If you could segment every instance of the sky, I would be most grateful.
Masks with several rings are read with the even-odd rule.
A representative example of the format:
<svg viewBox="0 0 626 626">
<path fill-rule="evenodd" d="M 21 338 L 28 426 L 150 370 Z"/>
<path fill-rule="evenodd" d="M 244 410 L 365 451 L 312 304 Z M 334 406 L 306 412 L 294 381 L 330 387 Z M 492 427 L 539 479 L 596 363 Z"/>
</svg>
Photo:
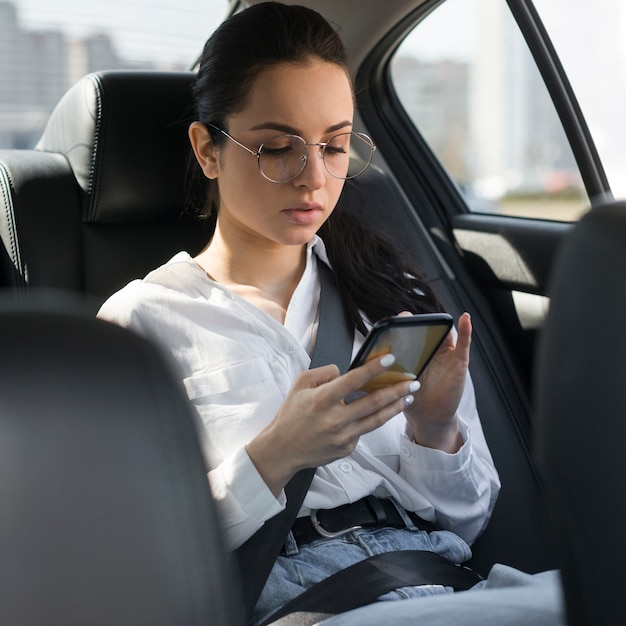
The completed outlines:
<svg viewBox="0 0 626 626">
<path fill-rule="evenodd" d="M 144 59 L 148 56 L 165 60 L 190 61 L 198 55 L 204 42 L 226 13 L 230 4 L 227 0 L 12 0 L 18 11 L 18 19 L 24 28 L 36 30 L 60 30 L 71 35 L 84 36 L 103 32 L 113 34 L 118 53 L 125 59 Z"/>
</svg>

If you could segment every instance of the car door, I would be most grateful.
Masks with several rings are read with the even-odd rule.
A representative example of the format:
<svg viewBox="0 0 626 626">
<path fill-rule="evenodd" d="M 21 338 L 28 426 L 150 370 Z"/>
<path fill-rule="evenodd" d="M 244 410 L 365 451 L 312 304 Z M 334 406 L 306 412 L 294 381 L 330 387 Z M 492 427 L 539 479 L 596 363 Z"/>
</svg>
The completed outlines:
<svg viewBox="0 0 626 626">
<path fill-rule="evenodd" d="M 557 55 L 557 43 L 567 50 L 569 67 L 577 72 L 578 84 L 587 88 L 586 104 L 618 99 L 624 111 L 623 84 L 617 88 L 618 63 L 626 64 L 617 36 L 601 50 L 605 63 L 588 60 L 598 50 L 575 34 L 590 32 L 589 24 L 619 25 L 623 29 L 624 11 L 619 2 L 609 0 L 589 6 L 589 2 L 557 0 L 536 0 L 554 28 L 567 23 L 553 43 L 536 7 L 528 0 L 448 0 L 421 3 L 365 62 L 356 81 L 362 104 L 360 112 L 385 156 L 386 161 L 429 231 L 464 292 L 468 306 L 488 307 L 517 360 L 526 384 L 530 386 L 536 338 L 547 312 L 550 272 L 556 250 L 571 226 L 590 206 L 612 198 L 611 186 L 568 75 Z M 606 139 L 624 138 L 619 104 L 611 103 L 611 115 L 595 110 L 594 131 Z M 608 142 L 617 153 L 611 162 L 618 165 L 624 153 L 619 141 Z M 614 186 L 619 186 L 619 168 L 615 166 Z M 588 90 L 591 77 L 597 90 Z"/>
</svg>

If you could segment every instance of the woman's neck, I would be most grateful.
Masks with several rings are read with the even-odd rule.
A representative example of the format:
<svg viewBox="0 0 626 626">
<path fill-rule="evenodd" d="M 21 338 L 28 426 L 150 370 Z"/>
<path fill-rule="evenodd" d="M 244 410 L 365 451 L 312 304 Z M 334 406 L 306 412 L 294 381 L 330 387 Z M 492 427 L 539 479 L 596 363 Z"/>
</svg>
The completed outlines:
<svg viewBox="0 0 626 626">
<path fill-rule="evenodd" d="M 283 245 L 255 242 L 226 236 L 218 226 L 211 240 L 205 249 L 196 256 L 195 260 L 211 279 L 230 289 L 279 321 L 284 324 L 287 308 L 294 291 L 304 271 L 306 263 L 306 245 Z"/>
</svg>

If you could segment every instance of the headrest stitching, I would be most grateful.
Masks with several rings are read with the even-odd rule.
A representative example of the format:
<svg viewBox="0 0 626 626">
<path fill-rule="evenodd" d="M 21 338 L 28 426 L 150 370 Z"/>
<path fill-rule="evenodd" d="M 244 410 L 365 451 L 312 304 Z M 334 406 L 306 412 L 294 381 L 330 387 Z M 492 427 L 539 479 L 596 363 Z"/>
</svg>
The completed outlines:
<svg viewBox="0 0 626 626">
<path fill-rule="evenodd" d="M 9 170 L 2 164 L 0 164 L 0 178 L 7 183 L 0 185 L 2 189 L 3 204 L 7 209 L 5 213 L 7 222 L 7 227 L 11 254 L 11 258 L 15 271 L 17 282 L 21 284 L 25 283 L 23 272 L 19 242 L 17 236 L 17 230 L 15 226 L 15 221 L 14 206 L 11 191 L 15 186 Z"/>
<path fill-rule="evenodd" d="M 90 170 L 88 179 L 89 183 L 87 192 L 90 199 L 89 210 L 89 220 L 94 219 L 96 214 L 96 208 L 98 203 L 99 189 L 99 185 L 95 185 L 97 157 L 100 146 L 99 143 L 101 139 L 103 119 L 102 111 L 103 107 L 102 102 L 102 83 L 98 74 L 91 74 L 89 78 L 93 85 L 96 98 L 96 106 L 94 130 L 93 147 L 91 157 Z"/>
</svg>

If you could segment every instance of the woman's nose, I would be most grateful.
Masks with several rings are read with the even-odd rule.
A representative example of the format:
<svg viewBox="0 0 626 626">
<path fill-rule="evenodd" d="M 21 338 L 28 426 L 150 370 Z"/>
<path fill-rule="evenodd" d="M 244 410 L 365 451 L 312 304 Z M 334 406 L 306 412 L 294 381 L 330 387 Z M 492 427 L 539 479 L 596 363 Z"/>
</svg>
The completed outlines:
<svg viewBox="0 0 626 626">
<path fill-rule="evenodd" d="M 327 171 L 324 164 L 322 146 L 310 146 L 304 168 L 300 174 L 294 180 L 295 184 L 299 186 L 305 186 L 311 188 L 321 188 L 326 182 Z"/>
</svg>

